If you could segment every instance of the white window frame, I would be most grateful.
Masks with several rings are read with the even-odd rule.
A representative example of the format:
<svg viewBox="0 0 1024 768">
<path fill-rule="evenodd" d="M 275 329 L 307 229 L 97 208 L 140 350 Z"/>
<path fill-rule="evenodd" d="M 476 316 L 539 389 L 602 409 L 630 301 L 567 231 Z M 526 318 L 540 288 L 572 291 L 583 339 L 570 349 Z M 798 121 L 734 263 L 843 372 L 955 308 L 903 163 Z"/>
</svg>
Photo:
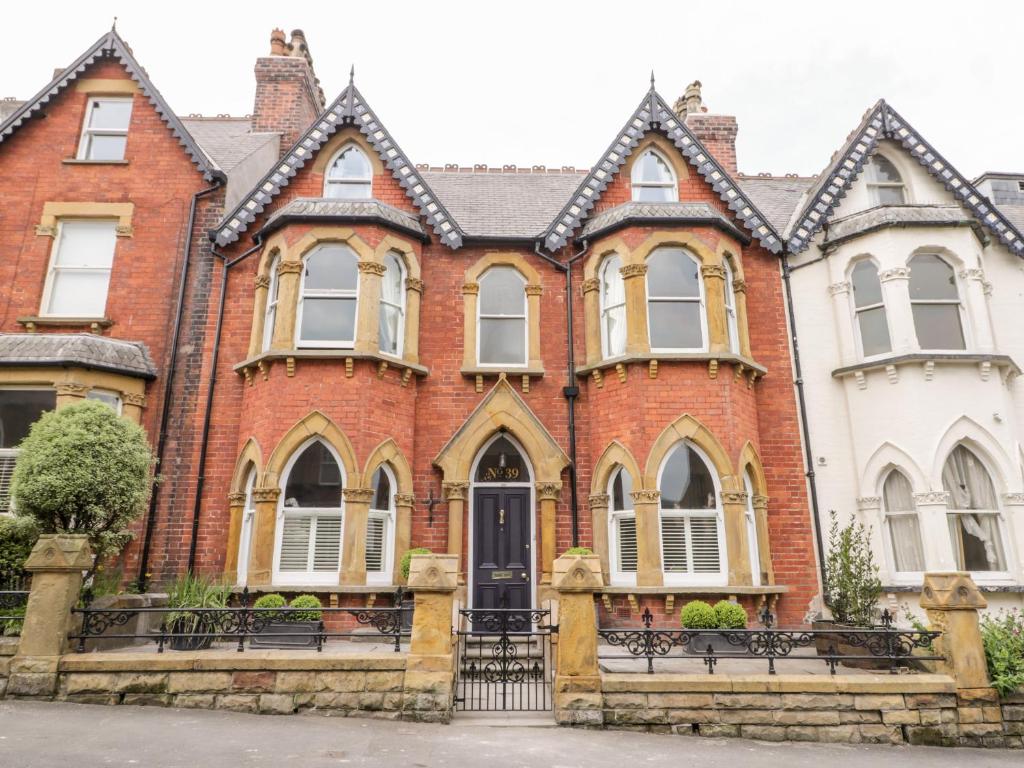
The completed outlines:
<svg viewBox="0 0 1024 768">
<path fill-rule="evenodd" d="M 476 358 L 478 366 L 489 368 L 524 368 L 528 366 L 529 360 L 529 301 L 526 293 L 527 279 L 515 266 L 506 264 L 498 264 L 488 268 L 478 279 L 478 286 L 476 328 Z M 523 362 L 512 363 L 506 362 L 488 362 L 483 360 L 481 355 L 482 323 L 486 319 L 521 319 L 523 323 Z M 483 301 L 484 283 L 487 274 L 497 269 L 506 269 L 515 273 L 522 282 L 522 313 L 505 315 L 497 314 L 484 314 L 482 310 Z"/>
<path fill-rule="evenodd" d="M 637 571 L 623 571 L 619 569 L 619 545 L 618 524 L 621 519 L 633 519 L 635 526 L 636 514 L 632 498 L 624 494 L 623 504 L 630 508 L 619 510 L 614 510 L 614 496 L 613 489 L 615 480 L 620 472 L 630 474 L 624 466 L 618 465 L 610 475 L 606 490 L 608 497 L 608 530 L 609 552 L 609 573 L 612 585 L 631 586 L 636 585 Z"/>
<path fill-rule="evenodd" d="M 134 104 L 134 99 L 131 95 L 126 97 L 88 97 L 76 159 L 99 163 L 110 162 L 119 162 L 124 160 L 124 154 L 120 159 L 110 160 L 95 160 L 89 157 L 92 136 L 122 136 L 126 137 L 125 152 L 127 148 L 127 141 Z M 107 128 L 99 129 L 90 127 L 90 120 L 95 106 L 101 103 L 128 103 L 130 107 L 128 116 L 129 124 L 123 129 L 111 129 Z"/>
<path fill-rule="evenodd" d="M 97 274 L 107 274 L 107 294 L 104 301 L 104 310 L 95 318 L 101 318 L 105 316 L 107 302 L 109 298 L 109 287 L 113 269 L 113 263 L 116 256 L 116 219 L 102 219 L 101 221 L 109 222 L 114 229 L 115 236 L 114 245 L 114 251 L 111 255 L 111 267 L 88 267 L 57 264 L 59 251 L 65 242 L 65 224 L 79 222 L 94 222 L 98 219 L 66 218 L 68 219 L 58 219 L 56 236 L 51 249 L 50 258 L 43 293 L 40 310 L 40 315 L 44 317 L 79 317 L 75 315 L 67 315 L 51 312 L 50 308 L 54 286 L 60 273 Z"/>
<path fill-rule="evenodd" d="M 325 198 L 348 200 L 360 200 L 373 199 L 373 165 L 366 153 L 358 144 L 351 142 L 338 149 L 325 168 L 323 193 Z M 339 159 L 350 150 L 358 152 L 365 160 L 368 170 L 368 175 L 364 177 L 343 177 L 331 178 L 331 171 Z M 357 186 L 368 185 L 368 194 L 364 197 L 352 198 L 332 196 L 328 191 L 333 187 Z"/>
<path fill-rule="evenodd" d="M 661 554 L 663 581 L 666 586 L 683 585 L 718 586 L 728 586 L 729 568 L 724 529 L 724 511 L 721 495 L 721 481 L 713 464 L 705 452 L 692 442 L 685 440 L 676 443 L 666 454 L 661 463 L 657 478 L 659 494 L 659 550 Z M 706 573 L 689 573 L 667 572 L 664 567 L 663 531 L 662 522 L 666 517 L 687 519 L 700 518 L 714 518 L 716 522 L 720 570 L 718 574 Z M 712 478 L 715 490 L 715 508 L 711 510 L 680 510 L 664 509 L 661 505 L 662 497 L 660 493 L 664 470 L 675 451 L 683 446 L 690 446 L 704 462 Z M 692 550 L 691 545 L 688 563 L 692 570 L 693 565 Z M 687 542 L 691 539 L 690 527 L 687 525 Z"/>
<path fill-rule="evenodd" d="M 948 523 L 950 517 L 970 514 L 994 517 L 1004 560 L 1005 570 L 999 571 L 968 571 L 976 582 L 990 583 L 1012 581 L 1015 558 L 1020 556 L 1015 550 L 1008 535 L 1004 511 L 1000 503 L 1000 494 L 996 479 L 999 475 L 995 472 L 987 456 L 968 442 L 959 441 L 948 451 L 940 469 L 940 473 L 950 459 L 954 450 L 961 445 L 969 451 L 982 465 L 992 486 L 997 505 L 994 510 L 963 510 L 952 507 L 953 499 L 950 495 L 947 505 L 947 522 L 946 535 L 950 535 Z M 950 544 L 954 559 L 958 559 L 958 550 L 956 542 L 950 536 Z"/>
<path fill-rule="evenodd" d="M 880 272 L 877 262 L 873 259 L 867 258 L 855 260 L 849 267 L 847 273 L 847 280 L 849 284 L 849 300 L 851 316 L 851 321 L 854 327 L 854 334 L 861 359 L 866 360 L 877 359 L 891 355 L 893 347 L 892 341 L 893 336 L 888 309 L 885 299 L 884 288 L 881 283 Z M 871 355 L 865 353 L 860 324 L 860 313 L 879 308 L 883 310 L 886 323 L 890 350 Z M 873 265 L 879 284 L 881 302 L 860 307 L 856 305 L 856 300 L 853 273 L 861 263 L 867 263 Z"/>
<path fill-rule="evenodd" d="M 240 528 L 236 572 L 236 583 L 240 586 L 245 586 L 247 581 L 252 535 L 255 519 L 254 491 L 256 478 L 256 467 L 251 467 L 245 483 L 245 497 Z"/>
<path fill-rule="evenodd" d="M 911 323 L 914 329 L 914 340 L 920 350 L 928 352 L 946 352 L 963 353 L 971 348 L 971 331 L 964 301 L 964 292 L 956 265 L 940 253 L 927 250 L 913 253 L 907 261 L 907 266 L 910 271 L 910 278 L 908 282 L 908 294 L 913 280 L 913 269 L 911 265 L 914 258 L 922 256 L 932 256 L 939 259 L 950 268 L 957 294 L 956 300 L 948 299 L 914 299 L 910 292 Z M 917 336 L 916 322 L 913 316 L 914 305 L 953 305 L 957 307 L 963 343 L 963 348 L 923 348 Z"/>
<path fill-rule="evenodd" d="M 296 348 L 349 349 L 354 349 L 358 334 L 359 318 L 359 309 L 360 279 L 358 270 L 359 256 L 348 244 L 331 242 L 318 245 L 303 256 L 300 280 L 298 305 L 296 315 Z M 314 299 L 355 299 L 353 330 L 353 338 L 349 340 L 304 340 L 302 336 L 304 303 L 307 298 Z M 350 252 L 357 266 L 356 283 L 355 289 L 317 289 L 308 294 L 305 287 L 306 277 L 306 264 L 309 259 L 325 247 L 338 246 L 342 246 Z"/>
<path fill-rule="evenodd" d="M 897 164 L 883 154 L 878 154 L 869 158 L 867 165 L 866 181 L 870 202 L 873 207 L 887 205 L 907 205 L 910 201 L 909 190 L 903 174 Z M 900 183 L 877 181 L 875 160 L 879 156 L 889 163 L 900 177 Z M 900 189 L 902 193 L 903 203 L 881 203 L 878 194 L 878 190 L 883 188 Z"/>
<path fill-rule="evenodd" d="M 273 584 L 278 585 L 300 585 L 305 586 L 336 585 L 344 562 L 344 527 L 346 522 L 344 492 L 347 485 L 344 465 L 335 449 L 326 441 L 318 436 L 306 441 L 293 452 L 281 475 L 279 497 L 277 507 L 277 515 L 273 564 Z M 322 517 L 340 519 L 339 534 L 339 562 L 337 571 L 293 571 L 281 572 L 280 567 L 281 550 L 286 516 L 299 517 L 311 517 L 314 521 Z M 285 506 L 285 496 L 287 484 L 294 465 L 307 448 L 315 442 L 320 442 L 330 453 L 337 463 L 341 479 L 341 497 L 340 506 L 336 508 L 304 507 L 290 508 Z M 315 546 L 315 522 L 311 524 L 309 545 L 310 551 L 308 562 L 312 562 L 312 553 Z"/>
<path fill-rule="evenodd" d="M 113 399 L 115 402 L 112 409 L 118 416 L 122 415 L 123 409 L 123 401 L 122 394 L 118 391 L 101 388 L 92 388 L 86 395 L 86 399 L 92 400 L 106 404 L 111 405 L 109 401 L 101 396 Z M 94 393 L 100 397 L 93 396 Z"/>
<path fill-rule="evenodd" d="M 279 300 L 279 279 L 278 270 L 282 259 L 279 254 L 273 257 L 269 266 L 267 299 L 266 304 L 261 344 L 262 351 L 268 351 L 272 344 L 275 328 L 277 311 Z"/>
<path fill-rule="evenodd" d="M 384 307 L 390 307 L 398 310 L 399 316 L 396 351 L 392 352 L 379 349 L 380 353 L 401 359 L 404 352 L 404 341 L 406 321 L 406 292 L 405 285 L 407 277 L 407 270 L 402 256 L 397 251 L 390 251 L 385 256 L 385 267 L 390 256 L 398 266 L 399 274 L 399 303 L 395 304 L 384 299 L 382 289 L 381 293 L 378 323 L 384 318 Z M 386 271 L 382 279 L 388 279 Z"/>
<path fill-rule="evenodd" d="M 618 253 L 612 253 L 607 256 L 601 266 L 598 277 L 599 311 L 601 331 L 602 355 L 605 360 L 625 355 L 625 345 L 628 334 L 628 320 L 625 309 L 626 305 L 624 279 L 621 273 L 622 260 Z M 610 340 L 607 322 L 610 312 L 622 308 L 623 332 L 623 351 L 613 355 L 610 348 Z M 606 280 L 608 272 L 614 263 L 618 264 L 616 270 L 618 280 L 623 283 L 623 298 L 621 302 L 609 306 L 606 288 Z"/>
<path fill-rule="evenodd" d="M 395 495 L 397 491 L 397 481 L 394 473 L 387 463 L 379 465 L 379 469 L 387 476 L 391 492 L 388 499 L 388 510 L 370 508 L 368 512 L 368 518 L 380 519 L 384 521 L 384 527 L 382 543 L 383 550 L 382 571 L 373 571 L 366 569 L 367 584 L 391 584 L 393 579 L 394 557 L 394 540 L 396 521 L 396 512 Z M 374 502 L 376 499 L 376 487 L 374 487 Z"/>
<path fill-rule="evenodd" d="M 743 481 L 746 498 L 745 513 L 748 537 L 749 561 L 753 586 L 762 586 L 761 569 L 761 562 L 758 535 L 757 513 L 753 503 L 754 491 L 749 469 L 743 469 Z"/>
<path fill-rule="evenodd" d="M 709 342 L 706 297 L 704 280 L 701 271 L 702 262 L 687 249 L 674 246 L 655 248 L 647 258 L 648 261 L 661 250 L 678 250 L 695 264 L 697 269 L 698 296 L 675 297 L 669 296 L 650 297 L 649 273 L 645 276 L 646 306 L 648 325 L 648 340 L 651 352 L 671 353 L 684 352 L 707 352 Z M 698 347 L 655 347 L 650 344 L 651 330 L 653 326 L 650 309 L 652 303 L 685 303 L 698 303 L 702 344 Z"/>
<path fill-rule="evenodd" d="M 739 320 L 734 288 L 734 274 L 729 259 L 723 257 L 723 265 L 725 276 L 724 303 L 729 344 L 729 351 L 740 354 L 739 327 Z"/>
<path fill-rule="evenodd" d="M 635 202 L 643 202 L 651 204 L 677 202 L 679 193 L 677 176 L 672 165 L 662 153 L 650 146 L 638 156 L 632 165 L 630 174 L 631 194 L 631 200 Z M 658 182 L 640 180 L 638 176 L 643 164 L 642 160 L 648 153 L 659 159 L 667 169 L 670 177 L 668 181 Z M 672 189 L 671 199 L 666 201 L 640 201 L 638 191 L 647 188 Z"/>
<path fill-rule="evenodd" d="M 891 518 L 908 517 L 914 517 L 918 523 L 919 544 L 921 548 L 923 564 L 927 570 L 928 553 L 925 548 L 922 521 L 915 501 L 913 510 L 909 511 L 897 510 L 890 510 L 887 501 L 885 490 L 886 482 L 893 473 L 900 473 L 910 485 L 913 493 L 914 484 L 909 473 L 898 466 L 891 466 L 881 474 L 878 490 L 878 496 L 881 500 L 881 506 L 885 544 L 888 550 L 885 554 L 887 562 L 891 563 L 890 570 L 894 579 L 899 582 L 920 583 L 923 578 L 924 571 L 903 571 L 898 569 L 897 565 L 895 541 L 890 523 Z"/>
</svg>

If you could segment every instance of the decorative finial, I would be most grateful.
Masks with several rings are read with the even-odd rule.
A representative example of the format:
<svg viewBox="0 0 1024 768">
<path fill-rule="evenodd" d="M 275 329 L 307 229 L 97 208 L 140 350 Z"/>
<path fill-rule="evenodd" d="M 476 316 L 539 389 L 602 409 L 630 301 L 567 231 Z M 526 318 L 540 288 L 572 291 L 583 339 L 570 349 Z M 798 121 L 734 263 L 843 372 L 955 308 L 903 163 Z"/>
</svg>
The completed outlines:
<svg viewBox="0 0 1024 768">
<path fill-rule="evenodd" d="M 353 63 L 350 68 L 350 76 L 349 83 L 351 86 L 354 82 L 354 63 Z"/>
<path fill-rule="evenodd" d="M 111 31 L 116 33 L 117 31 L 116 25 L 117 23 L 118 17 L 114 15 L 113 19 L 112 28 L 111 26 Z"/>
<path fill-rule="evenodd" d="M 652 91 L 655 90 L 655 74 L 653 69 L 652 68 L 650 79 L 650 86 Z"/>
</svg>

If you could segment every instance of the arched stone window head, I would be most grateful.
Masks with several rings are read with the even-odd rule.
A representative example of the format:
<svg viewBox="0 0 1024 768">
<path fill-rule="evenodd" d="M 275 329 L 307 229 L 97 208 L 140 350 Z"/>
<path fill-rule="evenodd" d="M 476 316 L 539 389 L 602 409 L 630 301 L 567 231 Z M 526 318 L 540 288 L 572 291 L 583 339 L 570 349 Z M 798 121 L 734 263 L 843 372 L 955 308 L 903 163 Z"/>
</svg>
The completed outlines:
<svg viewBox="0 0 1024 768">
<path fill-rule="evenodd" d="M 320 348 L 352 348 L 355 342 L 358 290 L 358 257 L 352 249 L 340 243 L 326 243 L 315 248 L 306 256 L 301 281 L 301 292 L 299 306 L 299 329 L 298 346 Z"/>
<path fill-rule="evenodd" d="M 479 280 L 478 323 L 478 363 L 483 366 L 525 366 L 527 362 L 527 315 L 526 280 L 515 268 L 508 266 L 494 266 L 487 270 Z"/>
<path fill-rule="evenodd" d="M 342 519 L 342 500 L 343 478 L 339 462 L 334 454 L 324 443 L 316 440 L 303 449 L 287 470 L 281 504 L 281 523 L 277 549 L 275 583 L 336 583 L 340 566 Z"/>
<path fill-rule="evenodd" d="M 915 330 L 920 348 L 927 350 L 965 350 L 965 340 L 962 321 L 962 312 L 955 272 L 949 263 L 936 254 L 917 254 L 909 260 L 910 274 L 909 290 Z"/>
<path fill-rule="evenodd" d="M 506 437 L 502 435 L 491 442 L 481 455 L 478 461 L 474 481 L 480 483 L 517 482 L 529 482 L 531 478 L 528 465 L 517 447 Z"/>
<path fill-rule="evenodd" d="M 659 153 L 652 149 L 648 149 L 632 164 L 631 176 L 632 200 L 639 202 L 674 202 L 678 200 L 678 186 L 675 175 L 670 165 Z"/>
<path fill-rule="evenodd" d="M 920 527 L 910 481 L 903 472 L 893 469 L 888 474 L 883 485 L 883 501 L 895 572 L 901 573 L 919 573 L 925 571 L 925 564 L 920 532 Z"/>
<path fill-rule="evenodd" d="M 350 145 L 341 150 L 331 163 L 325 175 L 324 196 L 329 198 L 348 199 L 370 199 L 372 195 L 372 166 L 362 150 L 358 146 Z"/>
<path fill-rule="evenodd" d="M 851 273 L 851 281 L 857 329 L 863 356 L 868 357 L 887 353 L 891 351 L 891 343 L 884 300 L 877 268 L 871 260 L 864 260 L 857 263 Z"/>
<path fill-rule="evenodd" d="M 977 572 L 1003 572 L 1007 570 L 999 516 L 999 504 L 991 478 L 984 464 L 973 452 L 963 445 L 958 445 L 951 453 L 943 468 L 942 477 L 943 488 L 949 495 L 948 519 L 954 554 L 959 569 Z"/>
<path fill-rule="evenodd" d="M 901 176 L 891 161 L 881 155 L 875 155 L 870 159 L 867 169 L 867 182 L 872 205 L 897 205 L 906 203 L 906 189 Z"/>
<path fill-rule="evenodd" d="M 722 554 L 722 532 L 718 487 L 711 468 L 702 456 L 688 443 L 679 443 L 666 460 L 660 478 L 662 561 L 666 578 L 675 577 L 677 581 L 712 581 L 726 576 Z"/>
<path fill-rule="evenodd" d="M 678 247 L 665 247 L 654 250 L 647 260 L 647 287 L 650 346 L 652 352 L 703 351 L 705 347 L 706 321 L 704 310 L 703 285 L 700 274 L 700 262 L 686 250 Z"/>
<path fill-rule="evenodd" d="M 638 550 L 635 512 L 632 499 L 633 481 L 629 472 L 620 465 L 612 474 L 608 487 L 609 505 L 609 531 L 611 575 L 614 583 L 627 584 L 635 584 L 638 558 Z"/>
</svg>

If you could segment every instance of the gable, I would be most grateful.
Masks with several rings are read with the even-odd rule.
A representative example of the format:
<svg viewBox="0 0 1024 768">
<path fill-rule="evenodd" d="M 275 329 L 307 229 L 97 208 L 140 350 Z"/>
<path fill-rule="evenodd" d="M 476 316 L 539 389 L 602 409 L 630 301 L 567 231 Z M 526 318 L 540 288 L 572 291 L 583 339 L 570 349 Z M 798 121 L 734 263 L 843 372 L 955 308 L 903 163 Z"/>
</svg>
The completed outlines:
<svg viewBox="0 0 1024 768">
<path fill-rule="evenodd" d="M 589 214 L 630 156 L 649 132 L 659 128 L 678 152 L 699 174 L 740 222 L 762 246 L 773 253 L 779 253 L 782 248 L 781 239 L 766 219 L 725 169 L 708 151 L 653 88 L 646 95 L 611 145 L 583 181 L 544 234 L 544 244 L 551 253 L 564 246 Z"/>
<path fill-rule="evenodd" d="M 855 186 L 869 158 L 878 151 L 883 141 L 889 140 L 901 150 L 947 190 L 955 201 L 966 209 L 1001 242 L 1017 255 L 1024 256 L 1024 238 L 1005 216 L 940 154 L 906 121 L 884 101 L 880 100 L 868 113 L 837 155 L 832 165 L 823 172 L 809 192 L 806 201 L 794 219 L 787 234 L 789 250 L 794 253 L 802 252 L 809 246 L 811 238 L 833 217 L 840 203 Z"/>
</svg>

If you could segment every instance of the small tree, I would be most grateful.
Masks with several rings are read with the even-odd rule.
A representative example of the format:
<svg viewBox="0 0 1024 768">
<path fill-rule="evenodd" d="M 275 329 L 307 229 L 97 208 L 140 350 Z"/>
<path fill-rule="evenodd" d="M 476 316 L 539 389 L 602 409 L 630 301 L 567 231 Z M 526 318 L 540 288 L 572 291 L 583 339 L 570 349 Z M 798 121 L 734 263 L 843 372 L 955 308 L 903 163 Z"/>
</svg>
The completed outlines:
<svg viewBox="0 0 1024 768">
<path fill-rule="evenodd" d="M 869 626 L 873 624 L 876 607 L 882 588 L 870 543 L 869 530 L 863 524 L 852 520 L 844 527 L 840 528 L 837 514 L 832 510 L 824 589 L 824 598 L 836 622 L 860 626 Z"/>
<path fill-rule="evenodd" d="M 156 463 L 142 427 L 116 415 L 108 406 L 96 401 L 85 402 L 46 413 L 34 424 L 21 444 L 12 481 L 12 492 L 16 514 L 35 519 L 41 532 L 86 534 L 98 563 L 120 551 L 131 538 L 130 525 L 144 511 L 151 489 L 151 469 Z"/>
</svg>

